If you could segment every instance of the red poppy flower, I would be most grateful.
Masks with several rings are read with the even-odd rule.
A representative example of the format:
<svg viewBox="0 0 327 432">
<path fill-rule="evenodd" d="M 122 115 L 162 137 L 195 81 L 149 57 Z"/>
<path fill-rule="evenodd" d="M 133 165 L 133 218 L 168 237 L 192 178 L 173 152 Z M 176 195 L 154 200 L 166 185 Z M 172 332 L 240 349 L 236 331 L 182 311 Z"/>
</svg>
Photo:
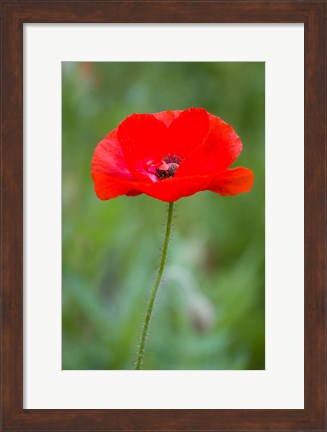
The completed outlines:
<svg viewBox="0 0 327 432">
<path fill-rule="evenodd" d="M 104 201 L 122 195 L 134 196 L 143 193 L 163 201 L 172 202 L 204 190 L 209 190 L 222 195 L 233 195 L 251 190 L 253 182 L 253 174 L 251 170 L 241 167 L 233 169 L 228 169 L 242 151 L 242 143 L 232 127 L 219 118 L 200 108 L 191 108 L 183 111 L 167 111 L 151 114 L 132 114 L 124 120 L 97 145 L 93 155 L 91 172 L 97 196 Z"/>
</svg>

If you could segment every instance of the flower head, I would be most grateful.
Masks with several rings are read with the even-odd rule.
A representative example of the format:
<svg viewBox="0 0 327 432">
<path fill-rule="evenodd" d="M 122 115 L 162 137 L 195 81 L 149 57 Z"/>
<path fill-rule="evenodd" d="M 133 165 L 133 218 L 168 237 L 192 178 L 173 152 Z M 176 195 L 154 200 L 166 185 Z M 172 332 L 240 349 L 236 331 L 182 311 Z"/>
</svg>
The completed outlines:
<svg viewBox="0 0 327 432">
<path fill-rule="evenodd" d="M 143 193 L 166 202 L 171 202 L 204 190 L 209 190 L 222 195 L 233 195 L 251 190 L 253 182 L 253 174 L 251 170 L 241 167 L 233 169 L 228 169 L 242 151 L 242 143 L 232 127 L 219 118 L 200 108 L 191 108 L 183 111 L 167 111 L 151 114 L 132 114 L 123 121 L 98 144 L 93 154 L 91 174 L 94 182 L 95 192 L 100 199 L 105 200 L 122 195 L 134 196 Z"/>
</svg>

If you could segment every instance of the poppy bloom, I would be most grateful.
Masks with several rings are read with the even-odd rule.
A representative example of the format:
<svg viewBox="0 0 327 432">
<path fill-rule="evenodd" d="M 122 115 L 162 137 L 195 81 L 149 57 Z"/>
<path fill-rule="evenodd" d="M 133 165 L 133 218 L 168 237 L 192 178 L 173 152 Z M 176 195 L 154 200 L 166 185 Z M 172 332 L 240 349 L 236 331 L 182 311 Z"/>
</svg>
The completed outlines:
<svg viewBox="0 0 327 432">
<path fill-rule="evenodd" d="M 91 172 L 97 197 L 106 200 L 122 195 L 134 196 L 143 193 L 163 201 L 171 202 L 207 189 L 221 195 L 234 195 L 251 190 L 253 182 L 253 172 L 243 167 L 228 169 L 242 151 L 241 140 L 230 125 L 200 107 L 183 110 L 167 111 L 151 114 L 132 114 L 123 121 L 98 144 L 93 155 Z"/>
</svg>

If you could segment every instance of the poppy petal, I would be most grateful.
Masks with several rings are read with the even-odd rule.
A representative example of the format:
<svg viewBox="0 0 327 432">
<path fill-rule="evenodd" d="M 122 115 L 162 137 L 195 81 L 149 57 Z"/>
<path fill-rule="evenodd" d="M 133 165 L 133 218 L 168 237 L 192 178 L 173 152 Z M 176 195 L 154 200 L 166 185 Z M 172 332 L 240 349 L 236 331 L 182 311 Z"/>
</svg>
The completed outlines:
<svg viewBox="0 0 327 432">
<path fill-rule="evenodd" d="M 252 187 L 254 179 L 253 172 L 246 168 L 240 167 L 234 169 L 228 170 L 222 173 L 214 179 L 209 188 L 212 191 L 220 194 L 226 196 L 238 194 L 244 192 L 249 192 Z"/>
<path fill-rule="evenodd" d="M 180 114 L 171 124 L 168 130 L 168 140 L 167 145 L 168 153 L 183 158 L 190 154 L 193 150 L 201 144 L 208 133 L 210 123 L 209 122 L 209 117 L 207 111 L 201 108 L 192 108 L 182 111 Z"/>
<path fill-rule="evenodd" d="M 94 189 L 98 198 L 102 200 L 106 200 L 110 199 L 115 198 L 121 195 L 129 195 L 131 196 L 140 194 L 141 192 L 136 189 L 139 183 L 134 180 L 129 180 L 125 178 L 113 176 L 108 174 L 98 172 L 96 173 L 92 173 L 92 178 L 94 182 Z"/>
<path fill-rule="evenodd" d="M 242 144 L 240 139 L 232 127 L 219 118 L 210 114 L 210 129 L 207 137 L 182 163 L 178 171 L 178 176 L 193 173 L 195 174 L 201 172 L 205 174 L 211 174 L 226 170 L 236 159 L 242 150 Z"/>
<path fill-rule="evenodd" d="M 210 182 L 210 178 L 207 176 L 192 176 L 194 177 L 174 178 L 170 178 L 160 182 L 154 183 L 151 185 L 146 185 L 146 188 L 141 187 L 146 194 L 160 200 L 167 202 L 172 202 L 177 200 L 183 197 L 186 197 L 194 194 L 197 192 L 208 189 Z"/>
<path fill-rule="evenodd" d="M 118 127 L 118 139 L 122 147 L 128 167 L 133 174 L 141 180 L 143 179 L 147 180 L 147 176 L 144 173 L 144 164 L 150 160 L 161 160 L 167 153 L 165 147 L 167 143 L 167 128 L 164 123 L 151 114 L 133 114 L 125 119 Z"/>
<path fill-rule="evenodd" d="M 101 173 L 113 175 L 118 176 L 125 178 L 132 179 L 133 177 L 128 168 L 119 142 L 117 138 L 117 129 L 115 129 L 104 138 L 97 146 L 95 150 L 92 158 L 91 167 L 91 173 Z"/>
<path fill-rule="evenodd" d="M 251 189 L 253 182 L 253 172 L 245 168 L 241 167 L 234 169 L 225 171 L 218 176 L 216 175 L 204 175 L 190 176 L 179 178 L 175 177 L 156 183 L 144 185 L 139 185 L 139 190 L 155 198 L 168 202 L 172 202 L 184 197 L 192 195 L 200 191 L 210 190 L 221 195 L 235 195 L 243 192 L 247 192 Z"/>
<path fill-rule="evenodd" d="M 92 174 L 95 185 L 95 190 L 98 197 L 103 200 L 114 198 L 120 195 L 136 195 L 144 193 L 157 199 L 167 202 L 172 202 L 184 197 L 192 195 L 200 191 L 206 190 L 210 190 L 222 195 L 235 195 L 243 192 L 247 192 L 251 189 L 253 182 L 253 172 L 243 167 L 222 172 L 218 177 L 213 175 L 207 176 L 191 176 L 180 178 L 170 178 L 163 181 L 154 183 L 140 182 L 136 180 L 130 180 L 103 174 Z"/>
<path fill-rule="evenodd" d="M 197 176 L 185 179 L 168 179 L 163 182 L 149 183 L 125 179 L 100 173 L 92 174 L 96 194 L 100 200 L 106 200 L 114 198 L 121 195 L 136 195 L 143 193 L 163 201 L 168 202 L 176 201 L 182 197 L 191 195 L 201 190 L 207 189 L 210 184 L 211 179 L 207 176 L 195 177 Z"/>
</svg>

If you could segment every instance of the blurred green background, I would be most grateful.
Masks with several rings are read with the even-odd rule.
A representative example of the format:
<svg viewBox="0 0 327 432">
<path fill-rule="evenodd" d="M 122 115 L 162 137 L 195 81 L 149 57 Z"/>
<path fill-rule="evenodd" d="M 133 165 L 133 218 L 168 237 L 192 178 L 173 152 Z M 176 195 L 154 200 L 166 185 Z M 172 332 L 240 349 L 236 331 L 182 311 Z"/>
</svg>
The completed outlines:
<svg viewBox="0 0 327 432">
<path fill-rule="evenodd" d="M 175 205 L 174 227 L 164 279 L 160 287 L 145 352 L 144 369 L 265 369 L 264 201 L 265 182 L 264 163 L 264 63 L 80 63 L 63 62 L 62 67 L 62 254 L 62 369 L 133 369 L 148 298 L 159 262 L 167 204 L 147 196 L 123 197 L 101 202 L 95 195 L 90 174 L 90 164 L 95 145 L 129 114 L 201 107 L 231 124 L 242 139 L 243 152 L 233 166 L 244 166 L 254 170 L 255 182 L 251 192 L 227 198 L 207 191 L 179 200 Z"/>
</svg>

